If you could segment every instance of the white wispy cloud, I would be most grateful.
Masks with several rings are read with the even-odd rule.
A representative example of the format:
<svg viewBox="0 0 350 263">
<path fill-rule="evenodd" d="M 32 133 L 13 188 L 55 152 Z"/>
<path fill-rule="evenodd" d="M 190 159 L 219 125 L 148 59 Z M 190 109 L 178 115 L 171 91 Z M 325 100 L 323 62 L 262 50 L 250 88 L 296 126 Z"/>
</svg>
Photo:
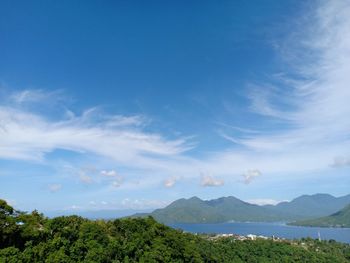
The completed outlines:
<svg viewBox="0 0 350 263">
<path fill-rule="evenodd" d="M 314 1 L 319 5 L 308 10 L 307 17 L 300 26 L 295 28 L 296 33 L 292 33 L 290 38 L 282 48 L 282 55 L 288 54 L 283 61 L 292 65 L 291 71 L 271 76 L 273 83 L 263 83 L 251 85 L 248 97 L 251 101 L 251 109 L 254 114 L 278 127 L 269 134 L 255 134 L 247 133 L 238 136 L 227 133 L 221 133 L 222 137 L 237 145 L 244 146 L 244 151 L 230 151 L 220 154 L 216 158 L 221 163 L 225 160 L 231 160 L 235 163 L 237 158 L 241 160 L 239 167 L 246 166 L 249 161 L 268 173 L 308 171 L 327 168 L 335 156 L 348 156 L 350 147 L 350 108 L 349 104 L 350 94 L 350 6 L 348 1 Z"/>
<path fill-rule="evenodd" d="M 245 201 L 252 204 L 261 205 L 275 205 L 281 202 L 286 201 L 288 200 L 278 201 L 280 200 L 270 199 L 250 199 Z"/>
<path fill-rule="evenodd" d="M 134 124 L 139 124 L 139 118 L 101 116 L 94 110 L 88 110 L 78 117 L 72 119 L 55 121 L 49 120 L 43 115 L 33 113 L 9 106 L 0 106 L 0 158 L 31 160 L 43 160 L 46 153 L 59 149 L 68 150 L 83 153 L 92 153 L 103 156 L 109 157 L 122 163 L 135 162 L 137 165 L 138 161 L 144 163 L 151 158 L 146 155 L 151 155 L 164 157 L 177 155 L 191 148 L 187 143 L 186 139 L 169 140 L 158 134 L 147 133 L 134 126 Z"/>
<path fill-rule="evenodd" d="M 44 103 L 48 102 L 49 103 L 53 101 L 57 101 L 62 97 L 62 91 L 59 90 L 48 92 L 44 90 L 40 89 L 25 89 L 27 90 L 23 90 L 12 93 L 9 97 L 10 102 L 12 102 L 16 104 L 35 103 L 40 102 L 40 103 Z"/>
<path fill-rule="evenodd" d="M 117 177 L 118 175 L 116 171 L 115 170 L 111 170 L 107 171 L 108 170 L 102 170 L 100 173 L 101 176 L 108 177 Z"/>
<path fill-rule="evenodd" d="M 16 103 L 0 103 L 0 158 L 37 161 L 44 161 L 47 153 L 60 149 L 77 152 L 83 155 L 92 155 L 108 159 L 116 167 L 121 166 L 138 172 L 144 176 L 140 184 L 133 186 L 126 181 L 120 187 L 130 188 L 155 187 L 175 173 L 188 178 L 198 178 L 198 171 L 215 171 L 220 180 L 208 175 L 202 177 L 202 186 L 219 186 L 231 180 L 236 181 L 244 175 L 245 181 L 250 182 L 259 172 L 247 173 L 253 166 L 264 172 L 264 178 L 293 173 L 294 178 L 309 171 L 328 169 L 330 164 L 347 164 L 346 158 L 334 162 L 335 156 L 350 156 L 350 108 L 349 104 L 350 94 L 350 6 L 347 1 L 320 1 L 318 7 L 307 11 L 306 19 L 281 49 L 281 55 L 285 55 L 288 64 L 292 64 L 292 72 L 284 72 L 271 76 L 274 84 L 268 83 L 250 84 L 248 96 L 251 102 L 250 111 L 264 121 L 269 121 L 279 127 L 268 132 L 261 132 L 258 127 L 234 127 L 240 134 L 221 133 L 222 136 L 232 142 L 227 148 L 216 152 L 202 153 L 196 157 L 188 155 L 187 151 L 195 147 L 185 138 L 170 139 L 159 133 L 146 132 L 149 120 L 143 116 L 108 115 L 98 108 L 88 109 L 81 113 L 67 109 L 60 119 L 49 118 L 44 112 L 33 111 L 23 108 L 24 101 L 41 102 L 43 91 L 36 95 L 29 92 L 17 93 L 11 96 Z M 169 180 L 166 185 L 171 186 L 174 180 Z"/>
</svg>

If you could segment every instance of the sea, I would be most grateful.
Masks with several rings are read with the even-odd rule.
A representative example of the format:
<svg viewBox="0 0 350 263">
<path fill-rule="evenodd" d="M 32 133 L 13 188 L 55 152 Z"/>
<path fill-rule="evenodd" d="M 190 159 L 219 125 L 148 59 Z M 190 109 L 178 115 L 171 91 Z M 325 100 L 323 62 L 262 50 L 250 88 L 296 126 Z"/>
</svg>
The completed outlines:
<svg viewBox="0 0 350 263">
<path fill-rule="evenodd" d="M 181 223 L 175 224 L 168 225 L 176 229 L 180 229 L 186 232 L 195 233 L 220 234 L 229 234 L 246 235 L 251 234 L 269 237 L 273 236 L 286 239 L 297 239 L 309 237 L 315 239 L 321 238 L 323 240 L 334 240 L 345 243 L 350 243 L 350 228 L 328 228 L 312 227 L 290 226 L 283 223 L 241 223 L 235 222 L 233 223 L 198 224 Z"/>
</svg>

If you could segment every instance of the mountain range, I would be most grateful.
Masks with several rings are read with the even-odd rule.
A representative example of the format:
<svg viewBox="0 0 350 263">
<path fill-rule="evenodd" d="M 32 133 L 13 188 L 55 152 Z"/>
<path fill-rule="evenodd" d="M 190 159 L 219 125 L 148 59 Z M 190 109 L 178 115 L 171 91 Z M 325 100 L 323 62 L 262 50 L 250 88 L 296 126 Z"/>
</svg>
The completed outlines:
<svg viewBox="0 0 350 263">
<path fill-rule="evenodd" d="M 339 211 L 335 213 L 328 216 L 315 219 L 306 220 L 302 221 L 299 221 L 291 223 L 291 225 L 305 226 L 330 227 L 350 227 L 350 204 L 345 207 Z"/>
<path fill-rule="evenodd" d="M 248 203 L 232 196 L 209 200 L 203 200 L 197 197 L 193 197 L 188 199 L 180 199 L 173 202 L 166 207 L 161 209 L 157 209 L 150 213 L 145 214 L 136 214 L 133 216 L 143 216 L 150 215 L 160 222 L 168 224 L 179 223 L 218 223 L 234 221 L 239 222 L 275 222 L 279 221 L 288 222 L 311 219 L 327 216 L 335 213 L 343 208 L 350 203 L 350 195 L 339 197 L 335 197 L 328 194 L 317 194 L 313 195 L 304 195 L 294 199 L 289 202 L 282 202 L 276 205 L 267 205 L 261 206 Z"/>
</svg>

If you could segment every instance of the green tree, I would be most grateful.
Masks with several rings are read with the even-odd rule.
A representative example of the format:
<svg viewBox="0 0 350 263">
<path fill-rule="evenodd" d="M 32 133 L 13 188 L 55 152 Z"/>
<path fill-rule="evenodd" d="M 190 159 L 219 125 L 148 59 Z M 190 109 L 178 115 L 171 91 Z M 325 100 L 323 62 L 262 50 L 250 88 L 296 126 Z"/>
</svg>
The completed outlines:
<svg viewBox="0 0 350 263">
<path fill-rule="evenodd" d="M 0 199 L 0 248 L 16 245 L 16 242 L 19 238 L 19 228 L 17 224 L 16 223 L 16 217 L 18 213 L 14 208 L 9 205 L 8 205 L 6 201 Z"/>
</svg>

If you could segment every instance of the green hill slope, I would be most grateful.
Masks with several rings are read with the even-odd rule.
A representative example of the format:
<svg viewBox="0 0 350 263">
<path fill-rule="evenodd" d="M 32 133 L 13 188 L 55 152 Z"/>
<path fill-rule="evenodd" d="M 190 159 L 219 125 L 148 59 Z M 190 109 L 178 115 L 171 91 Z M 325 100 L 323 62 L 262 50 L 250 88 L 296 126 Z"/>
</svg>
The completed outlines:
<svg viewBox="0 0 350 263">
<path fill-rule="evenodd" d="M 262 222 L 291 221 L 309 219 L 328 215 L 340 210 L 341 208 L 350 203 L 350 195 L 338 198 L 327 194 L 317 194 L 315 195 L 305 195 L 297 198 L 289 202 L 283 202 L 275 206 L 270 205 L 262 206 L 251 204 L 231 196 L 205 201 L 197 197 L 193 197 L 188 199 L 180 199 L 175 201 L 163 209 L 158 209 L 149 214 L 160 222 L 169 224 L 176 223 L 216 223 L 232 221 L 237 221 L 244 222 L 249 221 Z M 147 214 L 142 215 L 146 216 Z"/>
<path fill-rule="evenodd" d="M 314 218 L 326 216 L 334 213 L 338 211 L 350 203 L 350 195 L 339 197 L 335 197 L 331 195 L 327 194 L 317 194 L 313 195 L 303 195 L 289 202 L 284 202 L 280 203 L 275 206 L 270 207 L 273 211 L 286 212 L 293 215 L 293 219 L 297 220 Z"/>
<path fill-rule="evenodd" d="M 309 226 L 330 227 L 350 227 L 350 205 L 347 206 L 341 210 L 329 216 L 319 218 L 310 220 L 298 221 L 290 224 L 292 225 L 305 226 Z"/>
<path fill-rule="evenodd" d="M 275 211 L 272 211 L 268 208 L 248 203 L 231 196 L 232 197 L 224 197 L 208 201 L 201 200 L 197 197 L 193 197 L 189 199 L 180 199 L 172 203 L 164 209 L 158 209 L 150 214 L 159 221 L 163 223 L 212 223 L 234 221 L 278 221 L 290 217 L 287 213 Z"/>
</svg>

